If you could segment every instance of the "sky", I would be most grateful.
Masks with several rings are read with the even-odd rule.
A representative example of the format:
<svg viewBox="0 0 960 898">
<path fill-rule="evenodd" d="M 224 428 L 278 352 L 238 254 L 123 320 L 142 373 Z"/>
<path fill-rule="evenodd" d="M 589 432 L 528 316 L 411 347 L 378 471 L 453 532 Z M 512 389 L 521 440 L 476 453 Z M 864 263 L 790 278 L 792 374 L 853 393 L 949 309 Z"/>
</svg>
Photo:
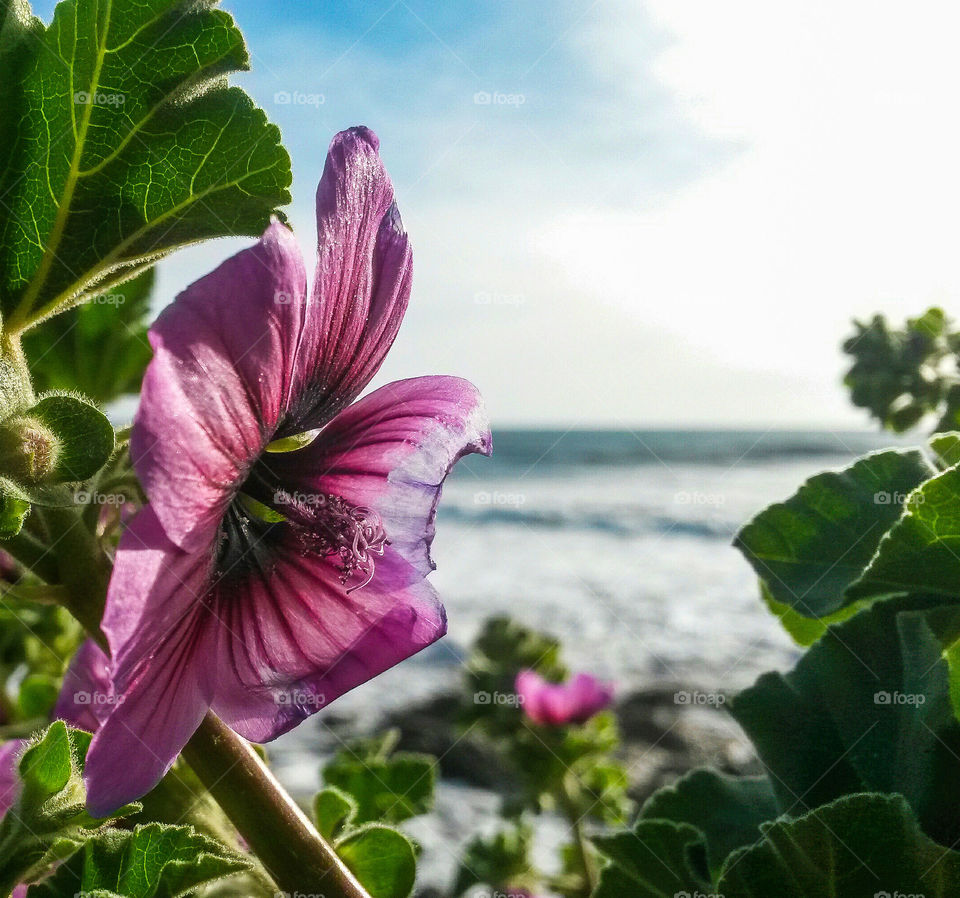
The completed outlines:
<svg viewBox="0 0 960 898">
<path fill-rule="evenodd" d="M 958 237 L 960 130 L 955 123 L 960 8 L 948 2 L 766 2 L 756 0 L 445 0 L 222 0 L 248 38 L 253 70 L 236 78 L 281 128 L 295 168 L 291 222 L 307 251 L 314 241 L 313 196 L 330 136 L 358 122 L 376 129 L 415 254 L 414 293 L 404 327 L 376 382 L 429 373 L 456 373 L 477 382 L 498 425 L 666 427 L 864 427 L 865 416 L 850 407 L 840 383 L 845 361 L 838 348 L 853 319 L 882 311 L 900 320 L 935 303 L 956 309 L 960 293 Z M 180 253 L 160 266 L 158 305 L 248 241 L 225 240 Z M 53 3 L 43 0 L 36 9 L 48 19 Z"/>
</svg>

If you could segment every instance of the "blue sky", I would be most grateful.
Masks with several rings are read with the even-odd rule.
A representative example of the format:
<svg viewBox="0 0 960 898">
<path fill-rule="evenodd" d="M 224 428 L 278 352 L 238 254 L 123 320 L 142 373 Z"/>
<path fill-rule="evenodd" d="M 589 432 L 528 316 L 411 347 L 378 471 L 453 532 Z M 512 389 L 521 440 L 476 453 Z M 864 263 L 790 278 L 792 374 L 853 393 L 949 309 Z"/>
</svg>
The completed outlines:
<svg viewBox="0 0 960 898">
<path fill-rule="evenodd" d="M 848 406 L 838 382 L 844 364 L 837 348 L 853 317 L 881 309 L 899 317 L 960 298 L 954 210 L 960 202 L 956 160 L 960 143 L 947 115 L 960 71 L 948 38 L 959 23 L 950 3 L 928 0 L 904 15 L 860 0 L 771 4 L 753 0 L 686 0 L 485 0 L 338 2 L 327 0 L 223 0 L 248 38 L 253 70 L 237 79 L 281 127 L 295 167 L 293 225 L 308 252 L 313 239 L 312 199 L 328 140 L 338 129 L 361 122 L 377 130 L 415 252 L 414 298 L 404 328 L 379 380 L 436 372 L 463 374 L 478 382 L 498 423 L 589 425 L 857 426 L 864 420 Z M 160 304 L 241 243 L 225 241 L 179 254 L 161 265 Z"/>
</svg>

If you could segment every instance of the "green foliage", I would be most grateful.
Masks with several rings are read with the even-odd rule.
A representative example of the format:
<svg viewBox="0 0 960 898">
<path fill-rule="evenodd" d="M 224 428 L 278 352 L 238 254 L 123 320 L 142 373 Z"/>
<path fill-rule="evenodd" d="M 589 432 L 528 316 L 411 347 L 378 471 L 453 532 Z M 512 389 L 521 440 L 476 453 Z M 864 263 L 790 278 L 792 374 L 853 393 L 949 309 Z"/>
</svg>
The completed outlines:
<svg viewBox="0 0 960 898">
<path fill-rule="evenodd" d="M 842 472 L 826 472 L 809 479 L 792 498 L 765 509 L 742 529 L 734 541 L 758 574 L 775 601 L 808 618 L 824 618 L 835 614 L 853 602 L 845 593 L 871 559 L 883 535 L 900 517 L 903 502 L 911 491 L 935 473 L 920 451 L 888 451 L 870 454 Z"/>
<path fill-rule="evenodd" d="M 435 783 L 435 759 L 425 755 L 394 751 L 399 735 L 396 731 L 387 731 L 379 736 L 355 741 L 342 749 L 322 768 L 326 787 L 314 798 L 314 815 L 319 832 L 332 842 L 338 854 L 373 898 L 405 898 L 412 893 L 415 881 L 417 848 L 409 838 L 391 826 L 428 812 L 432 807 Z"/>
<path fill-rule="evenodd" d="M 716 891 L 728 898 L 752 898 L 776 895 L 785 898 L 831 898 L 835 896 L 922 895 L 926 898 L 955 898 L 960 895 L 960 854 L 932 842 L 919 830 L 907 804 L 898 796 L 865 794 L 846 797 L 795 820 L 782 819 L 764 826 L 762 841 L 729 857 Z"/>
<path fill-rule="evenodd" d="M 778 620 L 794 641 L 801 647 L 808 647 L 818 640 L 832 623 L 838 623 L 851 617 L 869 603 L 863 602 L 854 602 L 834 613 L 822 618 L 811 618 L 797 612 L 789 605 L 778 602 L 773 596 L 767 584 L 761 580 L 760 585 L 761 598 L 765 606 Z"/>
<path fill-rule="evenodd" d="M 940 308 L 931 308 L 918 318 L 908 319 L 902 328 L 891 327 L 882 315 L 878 315 L 868 322 L 854 322 L 855 332 L 843 345 L 844 352 L 853 358 L 853 363 L 844 380 L 854 404 L 865 409 L 886 428 L 899 433 L 910 429 L 928 417 L 937 416 L 936 431 L 955 430 L 960 424 L 960 385 L 957 381 L 957 355 L 960 350 L 960 335 L 953 331 L 952 323 Z"/>
<path fill-rule="evenodd" d="M 9 492 L 4 492 L 0 486 L 0 539 L 7 539 L 17 535 L 22 528 L 25 520 L 30 511 L 30 503 Z"/>
<path fill-rule="evenodd" d="M 951 711 L 948 668 L 940 645 L 917 628 L 928 610 L 939 607 L 935 597 L 905 597 L 876 604 L 845 623 L 832 627 L 789 674 L 767 673 L 730 703 L 731 712 L 750 738 L 769 772 L 782 813 L 800 814 L 848 794 L 868 791 L 900 793 L 908 800 L 925 832 L 947 846 L 960 837 L 960 825 L 953 810 L 960 801 L 960 724 Z"/>
<path fill-rule="evenodd" d="M 91 736 L 57 721 L 52 724 L 28 746 L 19 761 L 18 770 L 22 785 L 18 800 L 0 823 L 0 892 L 9 891 L 16 883 L 30 880 L 46 872 L 56 863 L 71 856 L 100 831 L 110 821 L 91 818 L 85 808 L 85 792 L 82 781 L 83 762 Z M 137 809 L 135 805 L 119 809 L 113 817 L 122 817 Z"/>
<path fill-rule="evenodd" d="M 345 827 L 349 826 L 356 814 L 357 802 L 351 795 L 333 787 L 326 787 L 315 796 L 313 808 L 315 820 L 319 833 L 329 840 L 334 839 Z"/>
<path fill-rule="evenodd" d="M 408 898 L 414 889 L 416 870 L 416 856 L 413 844 L 400 831 L 376 824 L 369 824 L 346 835 L 335 843 L 337 852 L 372 898 Z"/>
<path fill-rule="evenodd" d="M 397 753 L 393 751 L 398 733 L 388 732 L 374 739 L 355 742 L 338 752 L 333 759 L 324 766 L 323 774 L 326 784 L 353 798 L 355 805 L 351 819 L 351 824 L 360 825 L 371 822 L 400 823 L 412 817 L 426 813 L 432 808 L 436 761 L 431 756 L 405 752 Z"/>
<path fill-rule="evenodd" d="M 918 591 L 935 593 L 952 598 L 960 598 L 960 508 L 960 469 L 950 468 L 922 485 L 910 495 L 904 514 L 884 537 L 875 556 L 849 592 L 854 597 L 867 598 L 894 592 Z"/>
<path fill-rule="evenodd" d="M 710 870 L 717 875 L 725 858 L 734 850 L 753 843 L 758 839 L 761 824 L 778 816 L 779 810 L 769 777 L 732 777 L 710 769 L 697 769 L 684 776 L 672 786 L 659 790 L 644 805 L 640 814 L 640 820 L 664 820 L 695 827 L 702 835 L 707 849 Z"/>
<path fill-rule="evenodd" d="M 73 395 L 50 395 L 42 398 L 30 408 L 4 422 L 0 428 L 0 493 L 13 499 L 45 506 L 69 506 L 77 503 L 77 494 L 84 495 L 79 483 L 94 476 L 109 459 L 115 448 L 114 428 L 104 414 L 89 401 Z"/>
<path fill-rule="evenodd" d="M 155 275 L 152 268 L 133 279 L 110 289 L 108 293 L 95 294 L 84 303 L 46 321 L 26 334 L 23 342 L 35 388 L 40 392 L 76 390 L 98 403 L 105 403 L 124 395 L 138 392 L 143 375 L 152 354 L 147 336 L 150 301 Z"/>
<path fill-rule="evenodd" d="M 530 629 L 507 617 L 493 617 L 487 621 L 474 643 L 466 665 L 465 699 L 463 713 L 465 723 L 481 722 L 485 730 L 493 734 L 510 734 L 517 730 L 519 719 L 515 705 L 493 700 L 497 697 L 514 695 L 517 673 L 525 669 L 535 670 L 548 680 L 556 682 L 562 681 L 569 673 L 561 660 L 561 648 L 558 639 Z"/>
<path fill-rule="evenodd" d="M 536 882 L 539 876 L 535 871 L 531 857 L 533 841 L 533 829 L 527 821 L 516 821 L 487 838 L 477 836 L 469 842 L 465 849 L 455 878 L 452 892 L 453 896 L 460 896 L 473 886 L 482 884 L 494 889 L 502 889 L 507 886 L 520 887 Z"/>
<path fill-rule="evenodd" d="M 15 735 L 30 735 L 20 730 L 24 722 L 46 717 L 53 705 L 54 697 L 67 663 L 82 639 L 82 631 L 74 619 L 61 606 L 30 604 L 19 599 L 0 602 L 0 705 L 8 730 L 13 730 Z"/>
<path fill-rule="evenodd" d="M 688 894 L 713 892 L 703 835 L 690 825 L 662 820 L 641 820 L 630 831 L 595 838 L 594 842 L 609 862 L 602 872 L 600 884 L 593 894 L 594 898 L 658 898 Z"/>
<path fill-rule="evenodd" d="M 193 894 L 198 887 L 246 870 L 249 865 L 239 856 L 227 851 L 216 842 L 185 826 L 166 826 L 156 823 L 136 827 L 131 831 L 112 830 L 89 841 L 48 879 L 28 890 L 28 898 L 74 898 L 77 894 L 101 896 L 105 898 L 183 898 Z"/>
<path fill-rule="evenodd" d="M 95 285 L 101 293 L 179 246 L 217 236 L 261 233 L 276 207 L 289 202 L 290 167 L 277 130 L 241 90 L 227 86 L 227 75 L 248 68 L 248 55 L 241 35 L 229 14 L 193 0 L 62 0 L 49 27 L 43 28 L 30 18 L 27 4 L 3 0 L 0 70 L 14 75 L 3 79 L 1 122 L 6 141 L 0 161 L 0 195 L 6 197 L 0 216 L 0 308 L 9 328 L 18 330 L 80 300 Z"/>
</svg>

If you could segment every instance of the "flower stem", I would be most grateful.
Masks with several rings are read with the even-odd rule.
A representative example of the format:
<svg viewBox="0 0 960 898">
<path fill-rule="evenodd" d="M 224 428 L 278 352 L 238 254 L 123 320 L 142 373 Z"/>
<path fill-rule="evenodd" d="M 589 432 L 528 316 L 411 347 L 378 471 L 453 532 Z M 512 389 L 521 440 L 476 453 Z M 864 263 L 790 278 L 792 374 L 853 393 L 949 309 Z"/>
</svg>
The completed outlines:
<svg viewBox="0 0 960 898">
<path fill-rule="evenodd" d="M 319 834 L 299 807 L 279 784 L 251 745 L 238 736 L 213 714 L 208 714 L 184 750 L 183 755 L 194 771 L 217 801 L 282 890 L 294 894 L 321 893 L 332 898 L 370 898 L 367 893 L 329 845 Z"/>
<path fill-rule="evenodd" d="M 559 787 L 558 792 L 559 803 L 567 819 L 574 841 L 574 847 L 581 866 L 585 884 L 584 895 L 588 896 L 593 894 L 599 882 L 599 875 L 594 854 L 583 826 L 583 816 L 580 812 L 567 783 L 563 782 Z"/>
<path fill-rule="evenodd" d="M 271 773 L 251 745 L 228 728 L 213 714 L 209 712 L 183 751 L 182 755 L 281 889 L 292 894 L 323 894 L 329 898 L 371 898 Z M 65 605 L 105 650 L 107 644 L 99 625 L 104 605 L 110 566 L 96 539 L 75 509 L 45 509 L 42 516 L 48 529 L 59 566 L 60 581 L 71 593 Z"/>
</svg>

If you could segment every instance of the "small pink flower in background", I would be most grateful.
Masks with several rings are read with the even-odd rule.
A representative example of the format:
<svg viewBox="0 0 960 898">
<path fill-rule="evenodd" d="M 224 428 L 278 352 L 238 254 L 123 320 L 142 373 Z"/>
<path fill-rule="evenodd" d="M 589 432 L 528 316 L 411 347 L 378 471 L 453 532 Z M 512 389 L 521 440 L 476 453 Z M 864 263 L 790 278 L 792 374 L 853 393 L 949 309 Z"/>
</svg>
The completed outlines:
<svg viewBox="0 0 960 898">
<path fill-rule="evenodd" d="M 131 440 L 131 456 L 150 503 L 128 526 L 119 544 L 102 625 L 110 646 L 118 701 L 92 742 L 85 769 L 89 809 L 99 817 L 144 794 L 159 781 L 210 708 L 243 737 L 259 743 L 273 739 L 346 692 L 433 643 L 446 632 L 445 611 L 425 576 L 435 567 L 429 554 L 442 483 L 456 461 L 470 452 L 491 453 L 491 435 L 481 399 L 472 384 L 454 377 L 421 377 L 390 384 L 355 402 L 380 366 L 400 327 L 410 294 L 412 257 L 373 132 L 357 127 L 334 137 L 317 194 L 318 262 L 312 293 L 308 293 L 303 258 L 289 229 L 274 221 L 257 245 L 240 253 L 183 292 L 149 332 L 155 354 L 147 372 Z"/>
<path fill-rule="evenodd" d="M 606 709 L 612 704 L 614 693 L 612 684 L 603 682 L 588 674 L 578 674 L 566 682 L 560 684 L 550 683 L 533 670 L 523 670 L 516 677 L 515 688 L 525 715 L 536 724 L 547 726 L 559 726 L 574 723 L 583 723 L 600 711 Z"/>
</svg>

